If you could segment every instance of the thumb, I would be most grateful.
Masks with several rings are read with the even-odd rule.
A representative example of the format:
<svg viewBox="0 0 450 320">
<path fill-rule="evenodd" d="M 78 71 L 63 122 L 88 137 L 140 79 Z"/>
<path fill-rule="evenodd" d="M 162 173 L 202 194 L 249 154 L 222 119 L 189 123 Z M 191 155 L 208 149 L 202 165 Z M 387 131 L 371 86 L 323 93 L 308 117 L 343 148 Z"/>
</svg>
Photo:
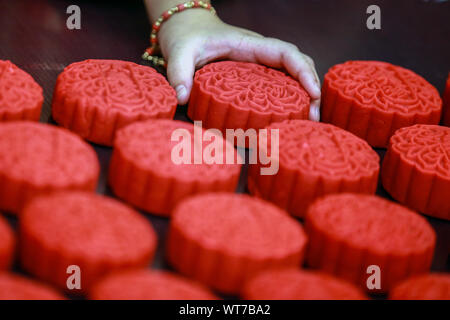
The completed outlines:
<svg viewBox="0 0 450 320">
<path fill-rule="evenodd" d="M 170 53 L 168 57 L 167 74 L 169 82 L 173 88 L 175 88 L 179 105 L 184 105 L 188 102 L 193 82 L 193 78 L 195 70 L 195 64 L 194 51 L 188 47 L 182 46 L 176 46 Z"/>
</svg>

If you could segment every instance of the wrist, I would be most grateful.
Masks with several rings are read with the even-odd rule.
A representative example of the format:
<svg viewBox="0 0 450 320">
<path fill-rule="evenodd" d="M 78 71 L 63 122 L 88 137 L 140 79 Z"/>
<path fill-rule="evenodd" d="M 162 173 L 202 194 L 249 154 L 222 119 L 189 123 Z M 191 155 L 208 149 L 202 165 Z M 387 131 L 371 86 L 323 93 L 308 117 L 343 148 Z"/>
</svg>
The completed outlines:
<svg viewBox="0 0 450 320">
<path fill-rule="evenodd" d="M 163 14 L 163 12 L 171 8 L 184 3 L 189 0 L 144 0 L 147 9 L 148 15 L 152 24 L 153 23 Z M 201 0 L 205 3 L 211 4 L 211 0 Z"/>
</svg>

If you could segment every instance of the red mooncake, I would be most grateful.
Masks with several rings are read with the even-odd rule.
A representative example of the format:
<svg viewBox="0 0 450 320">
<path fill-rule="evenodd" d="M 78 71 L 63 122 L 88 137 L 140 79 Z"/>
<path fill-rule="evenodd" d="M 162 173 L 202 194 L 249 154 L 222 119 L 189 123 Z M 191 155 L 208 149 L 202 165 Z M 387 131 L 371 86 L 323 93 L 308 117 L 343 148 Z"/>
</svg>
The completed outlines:
<svg viewBox="0 0 450 320">
<path fill-rule="evenodd" d="M 270 155 L 272 168 L 279 162 L 278 173 L 261 175 L 262 168 L 266 167 L 260 160 L 249 166 L 248 187 L 250 193 L 274 203 L 297 217 L 303 217 L 309 205 L 317 198 L 326 194 L 342 192 L 374 193 L 377 186 L 379 167 L 379 157 L 365 141 L 344 130 L 329 124 L 325 124 L 306 120 L 288 120 L 283 122 L 271 124 L 267 129 L 267 146 L 260 139 L 259 151 L 261 155 L 261 150 L 275 151 L 274 156 Z M 278 143 L 274 134 L 278 133 L 279 139 Z"/>
<path fill-rule="evenodd" d="M 219 135 L 208 133 L 199 127 L 182 121 L 166 120 L 150 120 L 130 125 L 118 131 L 115 141 L 112 157 L 109 169 L 109 183 L 115 195 L 127 202 L 139 208 L 151 213 L 164 216 L 169 216 L 171 210 L 182 199 L 190 195 L 214 191 L 221 191 L 234 192 L 237 186 L 242 160 L 233 146 Z M 210 146 L 214 143 L 219 146 L 216 150 Z"/>
<path fill-rule="evenodd" d="M 345 193 L 343 194 L 330 195 L 316 201 L 307 211 L 305 228 L 309 238 L 307 261 L 308 265 L 336 275 L 359 285 L 367 291 L 376 292 L 387 292 L 399 281 L 416 274 L 426 272 L 430 269 L 436 241 L 436 234 L 425 218 L 414 212 L 393 202 L 371 195 L 353 194 Z"/>
<path fill-rule="evenodd" d="M 71 289 L 72 293 L 86 292 L 93 283 L 109 272 L 125 269 L 144 267 L 148 266 L 152 259 L 156 248 L 157 238 L 151 224 L 141 215 L 129 207 L 113 199 L 91 193 L 75 192 L 61 192 L 36 198 L 27 205 L 21 213 L 19 219 L 20 258 L 22 267 L 28 272 L 41 279 L 51 283 L 63 289 L 68 290 L 67 282 L 71 273 L 67 271 L 69 266 L 78 266 L 81 274 L 81 289 Z"/>
<path fill-rule="evenodd" d="M 450 128 L 436 125 L 416 125 L 399 129 L 391 138 L 389 146 L 383 162 L 381 174 L 383 187 L 393 198 L 411 208 L 431 216 L 443 219 L 450 220 Z"/>
<path fill-rule="evenodd" d="M 23 120 L 39 121 L 41 111 L 44 98 L 42 89 L 29 74 L 19 68 L 9 61 L 0 60 L 0 121 Z"/>
<path fill-rule="evenodd" d="M 450 300 L 450 273 L 429 273 L 410 278 L 396 285 L 390 292 L 389 298 L 395 300 Z"/>
<path fill-rule="evenodd" d="M 37 195 L 59 190 L 77 190 L 94 191 L 96 187 L 100 169 L 96 154 L 92 147 L 77 136 L 67 130 L 50 125 L 26 121 L 0 123 L 0 208 L 11 213 L 17 213 L 29 199 Z"/>
<path fill-rule="evenodd" d="M 450 72 L 446 82 L 445 90 L 443 96 L 443 107 L 442 124 L 447 126 L 450 127 Z"/>
<path fill-rule="evenodd" d="M 397 129 L 418 123 L 431 124 L 439 124 L 442 104 L 438 91 L 422 77 L 407 69 L 384 62 L 376 61 L 349 61 L 344 63 L 333 66 L 325 76 L 322 91 L 321 120 L 330 123 L 347 130 L 364 139 L 373 147 L 387 147 L 390 137 Z"/>
<path fill-rule="evenodd" d="M 129 271 L 113 274 L 101 280 L 93 286 L 89 293 L 89 298 L 95 300 L 213 300 L 218 299 L 211 291 L 204 286 L 186 278 L 184 278 L 173 273 L 162 271 L 156 271 L 145 269 L 140 270 Z"/>
<path fill-rule="evenodd" d="M 155 69 L 130 62 L 114 60 L 87 60 L 69 65 L 58 77 L 54 93 L 52 105 L 52 113 L 54 120 L 63 126 L 75 132 L 84 138 L 94 143 L 111 146 L 113 141 L 116 130 L 133 122 L 153 118 L 173 118 L 177 105 L 176 92 L 161 74 L 157 73 Z"/>
<path fill-rule="evenodd" d="M 0 272 L 0 300 L 63 300 L 65 299 L 62 295 L 52 288 L 46 285 L 30 279 L 17 275 L 10 273 Z"/>
<path fill-rule="evenodd" d="M 14 232 L 7 221 L 0 215 L 0 270 L 8 269 L 11 267 L 14 257 L 14 251 L 16 242 Z"/>
<path fill-rule="evenodd" d="M 223 61 L 206 65 L 196 72 L 188 108 L 188 117 L 194 120 L 201 120 L 205 128 L 217 128 L 225 134 L 227 129 L 241 129 L 246 130 L 250 128 L 255 129 L 263 128 L 271 123 L 291 119 L 307 119 L 309 115 L 310 98 L 299 82 L 280 71 L 250 62 Z"/>
<path fill-rule="evenodd" d="M 262 200 L 245 195 L 228 193 L 210 193 L 189 198 L 179 204 L 175 209 L 170 223 L 167 244 L 167 257 L 169 262 L 176 270 L 213 288 L 225 293 L 236 294 L 240 292 L 245 281 L 264 269 L 280 267 L 298 267 L 302 264 L 307 240 L 306 236 L 301 225 L 285 212 L 273 205 Z"/>
<path fill-rule="evenodd" d="M 286 269 L 269 270 L 262 272 L 246 283 L 241 294 L 242 298 L 248 300 L 363 300 L 367 298 L 363 292 L 357 287 L 352 284 L 324 273 L 290 268 Z"/>
</svg>

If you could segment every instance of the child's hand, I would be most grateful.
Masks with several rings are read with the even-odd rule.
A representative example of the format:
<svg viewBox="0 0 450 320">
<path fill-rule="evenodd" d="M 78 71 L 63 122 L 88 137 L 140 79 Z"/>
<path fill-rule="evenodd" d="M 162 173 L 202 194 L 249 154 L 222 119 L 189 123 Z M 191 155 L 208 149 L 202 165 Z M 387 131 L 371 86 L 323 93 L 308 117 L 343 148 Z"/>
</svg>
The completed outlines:
<svg viewBox="0 0 450 320">
<path fill-rule="evenodd" d="M 314 66 L 313 60 L 308 56 L 302 53 L 294 45 L 277 39 L 264 37 L 254 32 L 226 24 L 207 10 L 199 9 L 192 9 L 176 14 L 163 24 L 158 35 L 158 40 L 164 57 L 168 63 L 167 70 L 169 82 L 176 89 L 179 104 L 186 104 L 191 91 L 195 69 L 202 66 L 212 60 L 219 58 L 226 58 L 234 60 L 254 62 L 277 68 L 284 68 L 295 78 L 299 80 L 312 99 L 309 119 L 318 121 L 320 117 L 320 82 Z"/>
</svg>

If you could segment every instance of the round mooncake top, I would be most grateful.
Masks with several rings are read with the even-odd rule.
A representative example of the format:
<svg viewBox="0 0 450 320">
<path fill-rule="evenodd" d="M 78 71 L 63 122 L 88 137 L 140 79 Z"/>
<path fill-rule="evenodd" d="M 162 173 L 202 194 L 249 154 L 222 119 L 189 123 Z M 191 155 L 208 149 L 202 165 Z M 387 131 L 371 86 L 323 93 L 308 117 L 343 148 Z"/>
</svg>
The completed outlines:
<svg viewBox="0 0 450 320">
<path fill-rule="evenodd" d="M 114 60 L 97 60 L 91 59 L 71 64 L 58 76 L 57 89 L 69 99 L 78 100 L 85 104 L 108 113 L 116 111 L 126 114 L 139 114 L 146 117 L 151 117 L 161 113 L 168 113 L 176 107 L 177 103 L 175 91 L 161 74 L 157 73 L 155 69 L 126 61 Z"/>
<path fill-rule="evenodd" d="M 344 63 L 333 66 L 325 76 L 325 80 L 332 87 L 340 93 L 346 96 L 351 100 L 360 104 L 360 106 L 373 108 L 390 113 L 396 113 L 404 115 L 409 114 L 420 114 L 427 113 L 441 109 L 441 100 L 438 92 L 433 86 L 420 76 L 410 70 L 384 62 L 378 61 L 349 61 Z"/>
<path fill-rule="evenodd" d="M 97 178 L 99 173 L 99 165 L 94 149 L 77 136 L 65 129 L 45 124 L 25 121 L 21 122 L 8 122 L 0 124 L 0 172 L 11 179 L 25 181 L 39 187 L 49 186 L 54 187 L 64 187 L 83 183 Z"/>
<path fill-rule="evenodd" d="M 0 300 L 60 300 L 65 298 L 56 291 L 49 287 L 44 284 L 10 273 L 4 272 L 0 272 Z"/>
<path fill-rule="evenodd" d="M 285 256 L 302 250 L 306 243 L 306 236 L 301 225 L 292 218 L 285 212 L 273 205 L 262 200 L 245 195 L 226 193 L 210 193 L 189 198 L 181 203 L 175 208 L 172 219 L 172 225 L 182 231 L 186 237 L 195 241 L 209 249 L 224 251 L 229 255 L 262 258 Z"/>
<path fill-rule="evenodd" d="M 118 131 L 114 144 L 121 154 L 131 162 L 145 170 L 156 171 L 161 175 L 183 180 L 206 180 L 222 178 L 227 178 L 232 174 L 239 172 L 238 155 L 232 144 L 218 135 L 209 135 L 201 128 L 197 126 L 198 137 L 194 130 L 194 126 L 186 122 L 161 119 L 143 121 L 134 123 Z M 218 150 L 216 161 L 213 159 L 216 154 L 213 150 L 212 144 L 216 142 L 221 146 Z M 229 160 L 227 165 L 227 156 Z M 205 156 L 212 155 L 212 157 Z"/>
<path fill-rule="evenodd" d="M 194 81 L 198 84 L 203 92 L 224 103 L 230 103 L 237 108 L 248 110 L 249 109 L 261 113 L 268 113 L 287 114 L 291 112 L 299 112 L 306 108 L 309 108 L 310 100 L 309 96 L 300 83 L 284 73 L 280 71 L 256 64 L 247 62 L 225 61 L 208 64 L 196 72 Z"/>
<path fill-rule="evenodd" d="M 43 101 L 43 90 L 34 80 L 30 75 L 9 61 L 0 60 L 0 113 L 5 112 L 10 112 L 15 113 L 42 106 Z"/>
<path fill-rule="evenodd" d="M 101 280 L 90 290 L 89 297 L 95 300 L 210 300 L 217 299 L 207 288 L 202 285 L 188 279 L 169 272 L 144 269 L 143 270 L 127 271 L 113 274 Z"/>
<path fill-rule="evenodd" d="M 243 291 L 243 298 L 249 300 L 357 300 L 366 299 L 366 296 L 356 287 L 352 284 L 345 281 L 322 272 L 314 272 L 290 268 L 288 269 L 270 270 L 260 273 L 245 284 Z"/>
<path fill-rule="evenodd" d="M 439 175 L 445 179 L 450 180 L 450 128 L 436 125 L 426 125 L 419 124 L 399 129 L 391 138 L 390 143 L 390 147 L 394 151 L 400 154 L 401 159 L 409 163 L 413 163 L 416 168 L 421 171 Z"/>
<path fill-rule="evenodd" d="M 422 252 L 430 248 L 434 247 L 436 239 L 435 233 L 425 218 L 407 208 L 390 201 L 370 195 L 343 193 L 330 195 L 318 200 L 309 207 L 306 218 L 306 224 L 310 223 L 333 239 L 348 243 L 355 247 L 385 254 L 409 254 L 417 252 Z"/>
<path fill-rule="evenodd" d="M 371 176 L 375 172 L 379 170 L 379 158 L 375 151 L 363 140 L 357 137 L 349 132 L 332 125 L 305 120 L 287 120 L 282 122 L 272 124 L 267 127 L 268 145 L 267 149 L 271 151 L 273 140 L 271 130 L 277 129 L 279 133 L 279 156 L 280 166 L 285 166 L 291 169 L 326 177 L 354 179 L 363 176 Z"/>
<path fill-rule="evenodd" d="M 409 278 L 396 285 L 391 291 L 389 297 L 390 299 L 401 300 L 450 300 L 450 274 L 446 273 L 430 273 Z"/>
<path fill-rule="evenodd" d="M 66 257 L 76 257 L 91 261 L 113 262 L 122 261 L 135 261 L 145 256 L 150 256 L 155 249 L 157 240 L 155 232 L 147 220 L 131 208 L 114 199 L 86 192 L 59 192 L 35 198 L 26 206 L 20 216 L 20 227 L 23 234 L 38 241 L 46 248 L 57 252 Z"/>
</svg>

